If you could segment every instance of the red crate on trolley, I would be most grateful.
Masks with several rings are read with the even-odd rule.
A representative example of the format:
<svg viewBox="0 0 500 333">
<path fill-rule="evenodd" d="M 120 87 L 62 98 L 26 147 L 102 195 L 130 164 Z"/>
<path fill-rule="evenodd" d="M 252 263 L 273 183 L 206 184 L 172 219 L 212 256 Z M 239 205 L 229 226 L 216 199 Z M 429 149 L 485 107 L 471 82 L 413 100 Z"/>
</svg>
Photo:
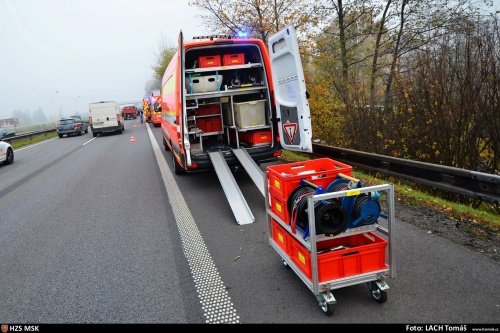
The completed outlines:
<svg viewBox="0 0 500 333">
<path fill-rule="evenodd" d="M 288 232 L 279 225 L 279 224 L 276 220 L 272 219 L 271 223 L 272 227 L 272 237 L 275 242 L 286 253 L 289 253 L 290 242 L 292 241 L 290 236 Z"/>
<path fill-rule="evenodd" d="M 317 252 L 318 274 L 319 282 L 326 282 L 332 280 L 386 269 L 385 256 L 387 241 L 373 233 L 360 234 L 339 238 L 331 239 L 317 243 Z M 312 279 L 311 256 L 310 251 L 294 238 L 289 237 L 289 253 L 292 260 L 309 279 Z"/>
<path fill-rule="evenodd" d="M 269 192 L 269 204 L 272 212 L 276 214 L 284 223 L 290 224 L 290 215 L 288 211 L 287 204 L 287 200 L 283 200 L 278 196 L 275 194 L 271 192 L 270 194 Z"/>
<path fill-rule="evenodd" d="M 291 192 L 300 185 L 301 180 L 304 179 L 324 188 L 325 189 L 330 183 L 334 181 L 338 174 L 342 173 L 346 175 L 351 175 L 352 167 L 346 164 L 327 158 L 318 158 L 320 159 L 277 165 L 268 167 L 268 180 L 270 192 L 275 195 L 280 199 L 286 201 Z"/>
</svg>

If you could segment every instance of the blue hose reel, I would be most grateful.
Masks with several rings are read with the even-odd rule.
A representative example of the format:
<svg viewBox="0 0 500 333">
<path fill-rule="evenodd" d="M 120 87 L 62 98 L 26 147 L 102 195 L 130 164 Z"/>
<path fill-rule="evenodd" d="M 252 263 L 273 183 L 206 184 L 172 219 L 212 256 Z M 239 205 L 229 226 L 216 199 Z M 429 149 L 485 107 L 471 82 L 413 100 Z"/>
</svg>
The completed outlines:
<svg viewBox="0 0 500 333">
<path fill-rule="evenodd" d="M 335 199 L 341 202 L 341 207 L 347 212 L 346 217 L 347 218 L 346 225 L 346 229 L 353 228 L 365 225 L 376 224 L 381 212 L 381 208 L 378 200 L 381 195 L 377 192 L 365 194 L 365 193 L 355 196 L 346 196 Z M 349 186 L 349 180 L 338 177 L 335 181 L 328 185 L 326 192 L 333 192 L 361 188 L 363 183 L 358 182 L 352 187 Z"/>
<path fill-rule="evenodd" d="M 372 192 L 351 196 L 346 196 L 314 202 L 316 233 L 330 235 L 334 236 L 348 229 L 366 225 L 374 224 L 378 222 L 378 218 L 381 214 L 381 208 L 378 200 L 381 195 L 377 192 Z M 291 217 L 292 229 L 296 227 L 302 230 L 304 239 L 309 236 L 309 232 L 307 206 L 307 198 L 312 195 L 362 188 L 362 183 L 358 182 L 353 185 L 346 179 L 338 176 L 335 180 L 327 186 L 326 191 L 321 187 L 305 180 L 301 180 L 301 185 L 291 193 L 288 202 L 288 209 Z"/>
</svg>

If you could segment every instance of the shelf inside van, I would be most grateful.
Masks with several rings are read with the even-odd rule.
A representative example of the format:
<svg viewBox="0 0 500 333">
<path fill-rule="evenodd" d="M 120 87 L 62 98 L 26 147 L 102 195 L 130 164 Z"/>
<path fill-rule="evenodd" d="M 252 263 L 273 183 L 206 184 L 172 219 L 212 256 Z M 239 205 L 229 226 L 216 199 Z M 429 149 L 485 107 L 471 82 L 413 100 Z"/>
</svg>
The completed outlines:
<svg viewBox="0 0 500 333">
<path fill-rule="evenodd" d="M 211 92 L 198 93 L 186 94 L 186 99 L 189 100 L 199 98 L 206 98 L 226 96 L 236 95 L 249 94 L 253 93 L 257 91 L 266 89 L 266 87 L 264 86 L 259 86 L 257 87 L 253 86 L 255 87 L 250 87 L 230 89 L 223 90 Z"/>
<path fill-rule="evenodd" d="M 245 69 L 249 68 L 253 68 L 262 67 L 262 63 L 247 63 L 249 64 L 238 65 L 224 66 L 208 67 L 191 69 L 187 69 L 186 68 L 185 73 L 194 73 L 209 72 L 227 70 Z"/>
<path fill-rule="evenodd" d="M 238 132 L 244 132 L 256 130 L 261 129 L 267 129 L 272 127 L 269 125 L 261 125 L 257 126 L 248 126 L 244 128 L 235 127 L 238 129 Z"/>
</svg>

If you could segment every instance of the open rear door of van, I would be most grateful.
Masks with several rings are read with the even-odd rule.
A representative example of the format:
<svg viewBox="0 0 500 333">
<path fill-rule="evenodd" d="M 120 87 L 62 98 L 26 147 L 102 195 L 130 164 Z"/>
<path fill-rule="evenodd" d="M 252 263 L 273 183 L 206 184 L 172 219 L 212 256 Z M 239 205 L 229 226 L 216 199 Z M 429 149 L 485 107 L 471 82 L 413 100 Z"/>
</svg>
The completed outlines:
<svg viewBox="0 0 500 333">
<path fill-rule="evenodd" d="M 280 119 L 278 128 L 283 148 L 294 151 L 312 152 L 312 136 L 309 104 L 307 100 L 305 82 L 295 29 L 290 26 L 269 37 L 268 48 L 271 62 L 271 66 L 274 90 L 277 112 Z"/>
<path fill-rule="evenodd" d="M 182 133 L 182 145 L 184 149 L 186 161 L 185 162 L 187 166 L 191 166 L 191 161 L 190 146 L 188 130 L 187 125 L 187 119 L 185 95 L 186 94 L 185 87 L 185 53 L 183 35 L 182 29 L 179 34 L 178 43 L 179 68 L 180 72 L 180 106 L 182 113 L 180 119 L 181 124 L 177 124 L 179 133 Z"/>
</svg>

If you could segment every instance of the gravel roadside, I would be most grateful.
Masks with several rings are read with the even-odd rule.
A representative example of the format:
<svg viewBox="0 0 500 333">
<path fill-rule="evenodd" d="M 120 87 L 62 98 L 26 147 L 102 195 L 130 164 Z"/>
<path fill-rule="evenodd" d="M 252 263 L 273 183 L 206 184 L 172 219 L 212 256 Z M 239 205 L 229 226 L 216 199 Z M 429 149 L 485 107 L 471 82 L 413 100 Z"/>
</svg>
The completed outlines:
<svg viewBox="0 0 500 333">
<path fill-rule="evenodd" d="M 500 262 L 500 235 L 495 233 L 481 225 L 467 220 L 460 221 L 451 219 L 444 214 L 424 206 L 409 206 L 397 200 L 396 205 L 396 217 L 400 220 L 417 226 L 439 236 L 446 238 L 480 253 L 492 259 L 497 262 Z"/>
</svg>

